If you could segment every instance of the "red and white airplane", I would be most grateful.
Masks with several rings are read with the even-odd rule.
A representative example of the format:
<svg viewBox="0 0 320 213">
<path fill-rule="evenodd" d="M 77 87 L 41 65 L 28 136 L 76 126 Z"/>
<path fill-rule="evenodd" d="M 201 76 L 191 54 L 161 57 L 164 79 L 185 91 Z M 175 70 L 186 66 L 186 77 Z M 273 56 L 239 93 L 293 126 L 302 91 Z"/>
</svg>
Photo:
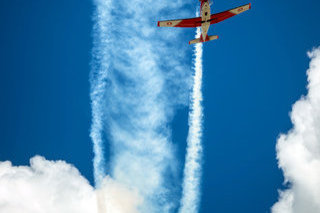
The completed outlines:
<svg viewBox="0 0 320 213">
<path fill-rule="evenodd" d="M 170 20 L 162 21 L 158 21 L 158 27 L 185 27 L 189 28 L 200 27 L 201 25 L 201 33 L 200 38 L 195 39 L 190 41 L 189 44 L 193 44 L 198 43 L 205 42 L 213 40 L 218 39 L 218 36 L 208 36 L 207 32 L 211 24 L 215 24 L 220 22 L 224 20 L 239 14 L 250 9 L 251 9 L 251 3 L 226 11 L 214 14 L 211 15 L 210 10 L 210 0 L 199 0 L 201 3 L 200 11 L 201 17 L 192 18 L 188 19 Z"/>
</svg>

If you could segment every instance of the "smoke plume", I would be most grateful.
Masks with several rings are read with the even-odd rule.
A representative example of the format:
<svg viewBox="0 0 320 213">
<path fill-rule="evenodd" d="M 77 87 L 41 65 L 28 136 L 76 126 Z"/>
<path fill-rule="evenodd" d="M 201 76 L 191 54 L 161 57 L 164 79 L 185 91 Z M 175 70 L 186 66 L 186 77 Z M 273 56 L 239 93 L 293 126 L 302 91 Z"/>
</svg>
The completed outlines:
<svg viewBox="0 0 320 213">
<path fill-rule="evenodd" d="M 202 120 L 203 114 L 201 100 L 202 102 L 202 93 L 201 89 L 202 85 L 202 43 L 195 44 L 194 75 L 194 83 L 192 91 L 190 107 L 189 118 L 189 132 L 187 142 L 187 149 L 184 172 L 183 191 L 181 203 L 180 213 L 194 213 L 198 212 L 199 206 L 200 197 L 200 193 L 202 154 L 202 147 L 201 143 L 202 131 Z M 201 33 L 200 28 L 197 28 L 196 38 L 199 38 Z"/>
<path fill-rule="evenodd" d="M 91 136 L 94 144 L 95 160 L 94 160 L 96 183 L 99 186 L 105 173 L 104 156 L 104 141 L 109 141 L 110 153 L 107 153 L 110 161 L 110 167 L 108 172 L 114 180 L 139 194 L 144 202 L 139 207 L 139 212 L 170 212 L 177 208 L 179 202 L 178 193 L 179 184 L 173 143 L 171 141 L 171 130 L 169 126 L 176 108 L 187 104 L 190 85 L 190 63 L 186 54 L 187 42 L 180 42 L 184 38 L 181 30 L 156 28 L 157 21 L 170 12 L 178 11 L 181 16 L 190 16 L 188 10 L 184 9 L 186 2 L 181 0 L 173 2 L 168 0 L 159 1 L 143 0 L 127 1 L 123 0 L 111 1 L 95 0 L 96 6 L 94 36 L 94 45 L 91 77 L 92 87 L 91 91 L 93 119 Z"/>
</svg>

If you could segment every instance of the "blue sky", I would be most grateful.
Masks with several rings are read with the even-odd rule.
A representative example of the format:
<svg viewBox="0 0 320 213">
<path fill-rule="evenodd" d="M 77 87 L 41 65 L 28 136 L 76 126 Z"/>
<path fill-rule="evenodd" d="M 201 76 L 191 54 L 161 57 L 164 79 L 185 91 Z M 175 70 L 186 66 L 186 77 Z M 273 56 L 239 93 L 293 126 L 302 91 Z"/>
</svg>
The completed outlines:
<svg viewBox="0 0 320 213">
<path fill-rule="evenodd" d="M 219 39 L 204 45 L 203 63 L 204 69 L 203 87 L 204 103 L 204 159 L 201 212 L 268 212 L 278 196 L 277 189 L 281 187 L 283 180 L 282 173 L 277 167 L 275 148 L 276 140 L 280 133 L 288 131 L 292 126 L 288 114 L 292 105 L 301 95 L 306 93 L 306 71 L 309 62 L 306 52 L 319 44 L 320 32 L 317 21 L 320 17 L 318 11 L 320 3 L 314 0 L 300 1 L 285 1 L 252 1 L 252 10 L 211 27 L 209 34 L 219 35 Z M 27 1 L 5 0 L 0 8 L 0 46 L 0 161 L 9 160 L 16 165 L 27 165 L 31 156 L 38 154 L 52 160 L 61 159 L 73 164 L 93 183 L 92 152 L 92 144 L 89 135 L 91 116 L 89 93 L 89 77 L 92 42 L 92 16 L 94 7 L 91 1 Z M 177 112 L 172 124 L 173 140 L 179 148 L 178 158 L 183 162 L 187 129 L 188 109 L 182 109 Z M 217 1 L 211 6 L 214 13 L 247 3 L 248 1 Z M 182 29 L 187 34 L 178 42 L 189 44 L 185 37 L 194 37 L 194 29 Z M 180 18 L 176 10 L 176 14 L 170 16 Z"/>
</svg>

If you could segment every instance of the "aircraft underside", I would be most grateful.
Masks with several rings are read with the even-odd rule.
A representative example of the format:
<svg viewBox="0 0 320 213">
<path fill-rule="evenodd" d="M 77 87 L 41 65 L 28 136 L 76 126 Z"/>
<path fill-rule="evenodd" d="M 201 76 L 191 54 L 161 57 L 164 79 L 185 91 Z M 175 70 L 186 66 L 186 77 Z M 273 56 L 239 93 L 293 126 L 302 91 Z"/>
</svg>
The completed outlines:
<svg viewBox="0 0 320 213">
<path fill-rule="evenodd" d="M 218 35 L 210 36 L 208 35 L 208 31 L 210 27 L 210 25 L 218 23 L 224 20 L 232 17 L 250 9 L 251 9 L 251 3 L 226 11 L 214 14 L 211 15 L 209 0 L 200 0 L 201 2 L 200 13 L 200 17 L 193 18 L 187 19 L 169 20 L 165 21 L 158 21 L 158 26 L 161 27 L 184 27 L 188 28 L 193 27 L 201 27 L 201 33 L 200 37 L 190 41 L 189 44 L 193 44 L 198 43 L 205 42 L 213 40 L 218 39 Z"/>
</svg>

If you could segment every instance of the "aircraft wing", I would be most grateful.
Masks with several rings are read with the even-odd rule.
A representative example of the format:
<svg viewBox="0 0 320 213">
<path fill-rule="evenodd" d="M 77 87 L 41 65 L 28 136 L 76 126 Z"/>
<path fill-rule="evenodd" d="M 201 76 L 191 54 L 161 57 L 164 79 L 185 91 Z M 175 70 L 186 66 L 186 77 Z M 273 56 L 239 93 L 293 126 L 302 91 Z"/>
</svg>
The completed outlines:
<svg viewBox="0 0 320 213">
<path fill-rule="evenodd" d="M 251 9 L 251 3 L 250 3 L 230 10 L 214 14 L 212 14 L 210 20 L 210 24 L 215 24 L 232 17 L 248 10 Z"/>
<path fill-rule="evenodd" d="M 198 17 L 194 18 L 186 19 L 170 20 L 162 21 L 158 21 L 158 27 L 190 27 L 197 27 L 201 26 L 201 17 Z"/>
</svg>

